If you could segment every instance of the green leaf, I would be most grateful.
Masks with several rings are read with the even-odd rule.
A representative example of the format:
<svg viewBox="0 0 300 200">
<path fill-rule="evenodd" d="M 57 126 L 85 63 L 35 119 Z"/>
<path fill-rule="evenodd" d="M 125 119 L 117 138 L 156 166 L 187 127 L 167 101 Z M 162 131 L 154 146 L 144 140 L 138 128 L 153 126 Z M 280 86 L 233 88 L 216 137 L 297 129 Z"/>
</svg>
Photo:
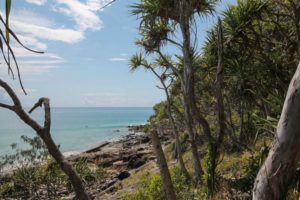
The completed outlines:
<svg viewBox="0 0 300 200">
<path fill-rule="evenodd" d="M 12 1 L 10 0 L 6 0 L 6 38 L 9 43 L 9 29 L 8 31 L 9 25 L 9 17 L 11 9 L 11 5 Z"/>
</svg>

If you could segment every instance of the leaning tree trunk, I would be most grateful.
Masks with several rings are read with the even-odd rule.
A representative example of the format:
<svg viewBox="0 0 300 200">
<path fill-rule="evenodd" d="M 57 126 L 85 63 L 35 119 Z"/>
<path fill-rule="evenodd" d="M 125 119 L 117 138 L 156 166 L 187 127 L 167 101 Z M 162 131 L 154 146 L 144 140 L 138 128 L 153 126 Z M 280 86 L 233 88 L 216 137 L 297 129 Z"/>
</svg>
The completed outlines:
<svg viewBox="0 0 300 200">
<path fill-rule="evenodd" d="M 149 68 L 160 81 L 162 85 L 166 96 L 167 102 L 167 110 L 169 118 L 172 128 L 175 139 L 175 150 L 178 157 L 179 162 L 181 170 L 181 171 L 183 174 L 187 179 L 190 179 L 190 176 L 185 166 L 183 158 L 182 153 L 179 135 L 178 129 L 176 125 L 174 117 L 172 115 L 171 104 L 172 104 L 168 89 L 168 88 L 161 76 L 152 68 Z"/>
<path fill-rule="evenodd" d="M 167 163 L 158 135 L 157 131 L 156 130 L 152 130 L 150 133 L 152 141 L 153 148 L 157 159 L 157 164 L 159 168 L 161 177 L 162 179 L 166 195 L 168 200 L 175 200 L 177 199 L 175 193 L 171 178 Z"/>
<path fill-rule="evenodd" d="M 44 118 L 44 126 L 42 126 L 30 117 L 24 110 L 19 99 L 15 93 L 9 85 L 5 81 L 0 80 L 0 87 L 4 88 L 4 89 L 13 101 L 13 105 L 11 105 L 0 103 L 0 107 L 8 109 L 16 113 L 21 120 L 28 125 L 41 137 L 47 148 L 50 154 L 55 160 L 68 177 L 73 187 L 75 192 L 78 199 L 83 200 L 88 200 L 90 199 L 88 195 L 85 190 L 81 180 L 71 165 L 67 162 L 55 143 L 54 142 L 51 136 L 50 130 L 51 126 L 51 114 L 49 102 L 49 98 L 41 98 L 34 106 L 29 112 L 30 113 L 38 107 L 44 106 L 45 115 Z"/>
<path fill-rule="evenodd" d="M 171 101 L 166 87 L 164 86 L 165 91 L 167 98 L 168 108 L 168 112 L 169 118 L 171 122 L 172 127 L 175 138 L 175 146 L 178 157 L 179 162 L 181 170 L 181 171 L 187 179 L 190 179 L 190 176 L 185 166 L 182 154 L 181 146 L 180 141 L 180 139 L 177 127 L 174 119 L 172 115 L 171 106 Z"/>
<path fill-rule="evenodd" d="M 290 84 L 284 104 L 280 119 L 277 128 L 271 149 L 265 162 L 262 166 L 257 176 L 254 184 L 253 195 L 253 200 L 268 200 L 270 199 L 275 200 L 284 199 L 287 193 L 288 188 L 296 172 L 296 168 L 300 157 L 300 93 L 299 95 L 300 87 L 300 62 L 299 64 L 297 70 Z"/>
</svg>

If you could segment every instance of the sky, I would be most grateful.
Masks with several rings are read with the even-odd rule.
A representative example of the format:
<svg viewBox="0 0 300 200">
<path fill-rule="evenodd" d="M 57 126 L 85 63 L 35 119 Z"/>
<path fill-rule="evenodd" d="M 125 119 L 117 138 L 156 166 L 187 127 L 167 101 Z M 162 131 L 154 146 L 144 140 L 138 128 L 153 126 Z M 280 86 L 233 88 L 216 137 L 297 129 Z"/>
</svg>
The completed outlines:
<svg viewBox="0 0 300 200">
<path fill-rule="evenodd" d="M 30 107 L 41 97 L 49 97 L 53 107 L 150 107 L 165 99 L 163 91 L 156 88 L 158 81 L 151 73 L 142 70 L 131 73 L 129 66 L 129 60 L 132 55 L 140 50 L 133 44 L 138 37 L 138 28 L 139 22 L 136 17 L 130 14 L 130 6 L 139 0 L 116 0 L 112 5 L 100 9 L 111 0 L 13 0 L 10 21 L 10 27 L 24 44 L 32 49 L 46 52 L 42 54 L 36 54 L 25 50 L 12 39 L 11 43 L 19 64 L 23 83 L 28 95 L 23 94 L 17 79 L 13 80 L 7 73 L 7 67 L 0 57 L 0 78 L 9 83 L 15 90 L 26 107 Z M 205 39 L 206 33 L 214 24 L 216 17 L 200 19 L 198 30 L 198 46 L 200 49 Z M 217 7 L 217 16 L 230 4 L 235 4 L 237 0 L 223 0 Z M 0 88 L 0 102 L 9 102 L 7 95 Z M 0 6 L 1 16 L 4 11 L 4 1 L 1 1 Z"/>
</svg>

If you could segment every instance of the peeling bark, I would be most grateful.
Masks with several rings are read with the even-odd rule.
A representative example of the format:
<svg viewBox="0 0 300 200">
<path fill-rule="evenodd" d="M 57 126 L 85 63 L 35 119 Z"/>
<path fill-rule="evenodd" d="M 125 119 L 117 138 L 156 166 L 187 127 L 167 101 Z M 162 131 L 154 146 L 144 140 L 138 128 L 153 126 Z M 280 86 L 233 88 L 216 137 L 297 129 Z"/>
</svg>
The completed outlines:
<svg viewBox="0 0 300 200">
<path fill-rule="evenodd" d="M 268 156 L 265 162 L 262 166 L 257 176 L 254 184 L 253 195 L 253 200 L 265 200 L 270 199 L 275 200 L 284 199 L 286 195 L 289 186 L 296 172 L 297 163 L 300 157 L 300 96 L 299 92 L 300 88 L 300 62 L 294 75 L 289 86 L 289 87 L 284 104 L 273 142 Z"/>
</svg>

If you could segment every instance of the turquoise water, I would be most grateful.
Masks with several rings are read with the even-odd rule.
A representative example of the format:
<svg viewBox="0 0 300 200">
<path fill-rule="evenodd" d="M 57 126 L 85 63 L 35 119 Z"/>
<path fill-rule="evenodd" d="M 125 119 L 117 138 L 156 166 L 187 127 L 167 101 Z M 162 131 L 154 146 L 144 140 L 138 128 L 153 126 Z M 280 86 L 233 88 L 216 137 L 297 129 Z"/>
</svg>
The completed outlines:
<svg viewBox="0 0 300 200">
<path fill-rule="evenodd" d="M 52 108 L 52 123 L 51 132 L 56 144 L 60 144 L 60 149 L 65 152 L 81 151 L 99 144 L 100 142 L 117 138 L 128 133 L 127 125 L 144 124 L 153 112 L 152 108 Z M 10 145 L 13 143 L 18 143 L 18 146 L 24 148 L 24 144 L 20 138 L 21 135 L 25 135 L 31 137 L 36 136 L 33 130 L 26 125 L 13 113 L 4 109 L 0 109 L 0 155 L 8 154 L 12 152 Z M 35 111 L 31 116 L 41 123 L 43 123 L 43 113 L 41 109 L 39 111 Z"/>
</svg>

